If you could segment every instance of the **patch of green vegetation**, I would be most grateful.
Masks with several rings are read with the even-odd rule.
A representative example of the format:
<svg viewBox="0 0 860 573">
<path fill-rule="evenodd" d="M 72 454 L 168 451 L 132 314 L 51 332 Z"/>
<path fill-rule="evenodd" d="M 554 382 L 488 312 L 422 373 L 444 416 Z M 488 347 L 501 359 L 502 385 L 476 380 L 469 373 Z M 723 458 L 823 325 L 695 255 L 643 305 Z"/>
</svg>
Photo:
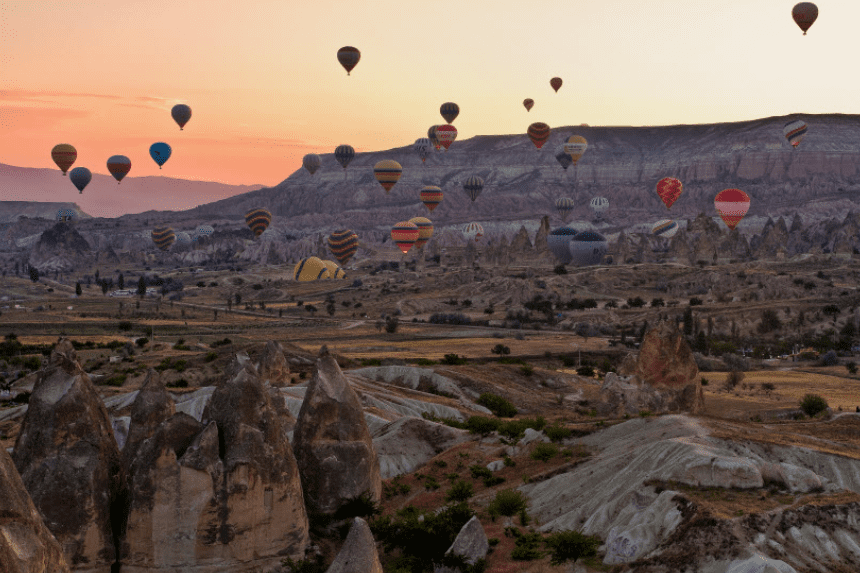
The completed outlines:
<svg viewBox="0 0 860 573">
<path fill-rule="evenodd" d="M 204 361 L 208 363 L 213 361 L 217 359 L 218 358 L 218 354 L 214 351 L 210 351 L 205 355 L 204 360 Z"/>
<path fill-rule="evenodd" d="M 488 505 L 487 510 L 493 520 L 499 515 L 503 516 L 510 517 L 527 508 L 527 500 L 524 494 L 514 489 L 505 489 L 496 493 L 495 497 L 492 502 Z"/>
<path fill-rule="evenodd" d="M 487 408 L 495 415 L 499 417 L 514 417 L 517 413 L 517 409 L 510 401 L 500 396 L 490 393 L 482 393 L 478 398 L 477 403 Z"/>
<path fill-rule="evenodd" d="M 398 495 L 408 495 L 411 491 L 411 485 L 402 482 L 401 476 L 397 476 L 388 483 L 383 483 L 383 495 L 387 500 Z"/>
<path fill-rule="evenodd" d="M 506 535 L 510 534 L 515 540 L 515 547 L 511 554 L 511 558 L 516 561 L 530 561 L 540 559 L 545 555 L 540 549 L 543 539 L 542 535 L 537 532 L 532 532 L 522 533 L 518 528 L 508 527 L 505 530 Z"/>
<path fill-rule="evenodd" d="M 560 565 L 568 561 L 576 561 L 583 558 L 593 557 L 597 555 L 597 550 L 601 543 L 600 539 L 595 536 L 588 536 L 576 531 L 568 530 L 554 533 L 547 536 L 544 541 L 551 553 L 551 559 L 550 561 L 552 565 Z"/>
<path fill-rule="evenodd" d="M 551 441 L 555 442 L 559 442 L 570 437 L 573 433 L 571 429 L 563 427 L 557 422 L 554 424 L 544 429 L 544 433 L 549 437 Z"/>
<path fill-rule="evenodd" d="M 535 446 L 530 455 L 531 459 L 547 462 L 559 454 L 559 447 L 552 443 L 540 443 Z"/>
<path fill-rule="evenodd" d="M 443 358 L 442 363 L 448 365 L 465 365 L 468 361 L 466 357 L 461 357 L 455 353 L 450 354 L 445 354 Z"/>
<path fill-rule="evenodd" d="M 382 365 L 381 359 L 375 358 L 365 358 L 360 361 L 360 365 L 363 367 L 367 367 L 380 366 Z"/>
<path fill-rule="evenodd" d="M 445 500 L 449 502 L 465 502 L 474 495 L 474 492 L 472 484 L 463 480 L 455 481 L 447 493 L 446 492 Z"/>
<path fill-rule="evenodd" d="M 815 394 L 806 394 L 800 402 L 800 407 L 803 412 L 810 417 L 813 417 L 827 409 L 828 405 L 827 401 L 819 395 Z"/>
<path fill-rule="evenodd" d="M 126 374 L 117 374 L 104 380 L 104 385 L 116 387 L 121 387 L 125 383 L 127 376 Z"/>
<path fill-rule="evenodd" d="M 165 384 L 165 387 L 170 388 L 187 388 L 189 385 L 187 381 L 183 378 L 180 378 L 172 382 Z"/>
<path fill-rule="evenodd" d="M 420 366 L 431 366 L 437 364 L 437 362 L 429 359 L 421 358 L 417 360 L 417 365 Z"/>
</svg>

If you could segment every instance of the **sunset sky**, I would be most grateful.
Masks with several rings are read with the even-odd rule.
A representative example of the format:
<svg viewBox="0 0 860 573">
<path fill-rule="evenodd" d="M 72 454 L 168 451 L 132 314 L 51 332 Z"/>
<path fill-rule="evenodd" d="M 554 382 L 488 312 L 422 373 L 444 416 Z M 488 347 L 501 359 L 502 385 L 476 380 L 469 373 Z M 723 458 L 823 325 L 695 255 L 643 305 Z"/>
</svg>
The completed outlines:
<svg viewBox="0 0 860 573">
<path fill-rule="evenodd" d="M 820 16 L 805 37 L 791 18 L 792 0 L 603 0 L 599 1 L 489 0 L 404 2 L 389 0 L 193 0 L 0 0 L 0 163 L 28 167 L 55 167 L 49 153 L 56 143 L 70 143 L 78 149 L 77 165 L 105 174 L 107 157 L 120 153 L 132 158 L 131 176 L 158 175 L 237 184 L 276 185 L 299 167 L 304 153 L 330 153 L 343 142 L 365 152 L 410 144 L 442 119 L 438 107 L 449 100 L 459 104 L 458 139 L 487 134 L 524 134 L 530 122 L 543 121 L 551 125 L 660 125 L 738 121 L 791 113 L 860 113 L 860 81 L 854 65 L 860 21 L 860 4 L 854 0 L 819 1 Z M 347 44 L 359 48 L 363 56 L 350 77 L 338 63 L 335 52 Z M 171 144 L 174 153 L 161 172 L 147 151 L 158 140 Z M 169 113 L 175 103 L 188 103 L 194 114 L 182 132 Z M 77 190 L 63 179 L 54 200 L 76 200 Z M 557 95 L 548 83 L 554 75 L 565 81 Z M 535 107 L 527 113 L 521 101 L 533 97 Z"/>
</svg>

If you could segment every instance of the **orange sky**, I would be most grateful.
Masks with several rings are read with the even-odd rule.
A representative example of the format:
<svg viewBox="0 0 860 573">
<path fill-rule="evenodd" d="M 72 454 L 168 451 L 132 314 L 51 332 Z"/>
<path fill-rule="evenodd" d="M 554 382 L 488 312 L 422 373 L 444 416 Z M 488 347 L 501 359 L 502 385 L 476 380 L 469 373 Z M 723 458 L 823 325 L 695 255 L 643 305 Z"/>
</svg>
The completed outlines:
<svg viewBox="0 0 860 573">
<path fill-rule="evenodd" d="M 757 0 L 602 0 L 598 2 L 538 0 L 401 1 L 296 0 L 196 1 L 168 0 L 0 0 L 0 163 L 30 167 L 54 167 L 49 152 L 55 143 L 71 143 L 78 149 L 77 165 L 105 174 L 107 157 L 120 153 L 132 158 L 131 176 L 158 175 L 241 184 L 276 185 L 299 167 L 305 152 L 327 153 L 343 142 L 365 152 L 409 144 L 442 120 L 438 110 L 443 101 L 456 101 L 462 110 L 455 123 L 461 140 L 479 134 L 524 134 L 530 122 L 543 121 L 551 125 L 657 125 L 737 121 L 790 113 L 860 113 L 860 80 L 854 66 L 860 4 L 852 0 L 820 2 L 821 14 L 805 38 L 789 16 L 795 1 Z M 345 44 L 360 48 L 362 60 L 349 77 L 336 60 L 336 51 Z M 147 148 L 159 140 L 171 144 L 174 153 L 160 173 Z M 175 103 L 190 104 L 194 116 L 181 133 L 169 114 Z M 66 184 L 54 200 L 75 200 L 78 191 Z M 565 81 L 557 95 L 548 84 L 556 74 Z M 528 96 L 537 102 L 528 114 L 521 103 Z"/>
</svg>

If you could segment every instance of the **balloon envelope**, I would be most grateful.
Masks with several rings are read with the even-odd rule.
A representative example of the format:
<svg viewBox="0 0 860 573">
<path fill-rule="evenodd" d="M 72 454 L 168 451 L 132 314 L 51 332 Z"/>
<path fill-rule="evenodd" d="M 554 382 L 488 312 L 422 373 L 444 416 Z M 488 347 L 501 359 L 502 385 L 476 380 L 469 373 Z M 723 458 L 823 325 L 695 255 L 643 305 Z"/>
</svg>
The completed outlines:
<svg viewBox="0 0 860 573">
<path fill-rule="evenodd" d="M 796 148 L 800 143 L 807 131 L 808 127 L 804 121 L 800 120 L 795 120 L 785 124 L 783 132 L 786 138 L 791 145 Z"/>
<path fill-rule="evenodd" d="M 321 159 L 319 155 L 315 154 L 306 154 L 303 158 L 303 165 L 309 172 L 312 175 L 318 170 L 321 165 Z"/>
<path fill-rule="evenodd" d="M 355 156 L 355 151 L 353 147 L 349 145 L 339 145 L 335 150 L 334 155 L 336 160 L 345 169 Z"/>
<path fill-rule="evenodd" d="M 316 256 L 311 256 L 300 260 L 294 268 L 293 276 L 295 280 L 302 282 L 312 281 L 320 279 L 330 278 L 330 273 L 324 262 Z"/>
<path fill-rule="evenodd" d="M 191 239 L 190 235 L 186 232 L 179 232 L 175 234 L 175 242 L 177 245 L 182 244 L 191 244 Z"/>
<path fill-rule="evenodd" d="M 245 217 L 246 223 L 257 238 L 267 229 L 271 222 L 272 216 L 268 210 L 260 208 L 261 209 L 253 209 L 246 213 Z"/>
<path fill-rule="evenodd" d="M 161 250 L 166 252 L 175 241 L 176 237 L 172 229 L 168 227 L 160 227 L 155 229 L 150 233 L 154 244 Z"/>
<path fill-rule="evenodd" d="M 527 131 L 527 133 L 532 142 L 539 151 L 543 145 L 548 139 L 550 135 L 550 127 L 546 124 L 541 122 L 537 122 L 530 125 Z"/>
<path fill-rule="evenodd" d="M 484 181 L 482 178 L 475 176 L 470 176 L 464 183 L 463 187 L 467 194 L 470 198 L 473 203 L 480 194 L 482 190 L 484 185 Z"/>
<path fill-rule="evenodd" d="M 484 229 L 480 223 L 472 222 L 464 226 L 463 233 L 467 239 L 476 241 L 482 237 L 484 233 Z"/>
<path fill-rule="evenodd" d="M 749 208 L 750 204 L 750 197 L 744 192 L 738 189 L 727 189 L 718 193 L 715 198 L 715 206 L 721 217 L 730 230 L 734 230 L 745 215 Z"/>
<path fill-rule="evenodd" d="M 656 186 L 656 191 L 658 195 L 664 203 L 667 208 L 670 208 L 682 193 L 683 189 L 682 183 L 677 179 L 668 177 L 660 180 Z"/>
<path fill-rule="evenodd" d="M 71 144 L 58 144 L 52 148 L 51 155 L 52 159 L 61 170 L 64 176 L 65 176 L 68 170 L 74 163 L 77 157 L 77 151 Z"/>
<path fill-rule="evenodd" d="M 57 215 L 57 221 L 59 222 L 66 221 L 70 221 L 74 219 L 77 215 L 75 211 L 67 208 L 63 208 L 58 210 Z"/>
<path fill-rule="evenodd" d="M 351 70 L 356 66 L 360 59 L 361 55 L 359 50 L 351 46 L 345 46 L 338 50 L 337 54 L 337 58 L 340 63 L 348 73 L 350 75 Z"/>
<path fill-rule="evenodd" d="M 560 216 L 562 220 L 566 223 L 574 207 L 574 202 L 572 198 L 563 197 L 556 200 L 555 205 L 556 209 Z"/>
<path fill-rule="evenodd" d="M 409 221 L 417 226 L 419 230 L 419 234 L 414 246 L 419 249 L 423 247 L 429 240 L 432 236 L 434 231 L 434 227 L 431 221 L 424 217 L 416 217 L 409 220 Z"/>
<path fill-rule="evenodd" d="M 532 107 L 533 107 L 534 103 L 534 99 L 528 98 L 523 101 L 524 108 L 525 107 L 529 112 Z"/>
<path fill-rule="evenodd" d="M 154 161 L 161 167 L 170 157 L 172 151 L 170 146 L 167 143 L 159 142 L 151 145 L 150 150 L 150 154 Z"/>
<path fill-rule="evenodd" d="M 175 122 L 180 126 L 180 130 L 183 130 L 184 126 L 190 119 L 192 114 L 190 107 L 184 104 L 177 104 L 171 109 L 171 114 Z"/>
<path fill-rule="evenodd" d="M 571 240 L 569 244 L 569 248 L 571 256 L 571 262 L 577 266 L 587 266 L 600 264 L 607 252 L 607 242 L 605 238 L 602 234 L 592 231 L 584 231 L 575 235 Z"/>
<path fill-rule="evenodd" d="M 436 127 L 435 134 L 441 146 L 447 150 L 457 137 L 457 129 L 452 125 L 441 125 Z"/>
<path fill-rule="evenodd" d="M 443 193 L 440 187 L 436 186 L 425 186 L 420 192 L 420 197 L 422 202 L 428 209 L 431 212 L 440 204 L 443 198 Z"/>
<path fill-rule="evenodd" d="M 420 231 L 417 225 L 409 221 L 403 221 L 396 224 L 391 231 L 391 237 L 397 246 L 405 254 L 413 247 L 418 239 Z"/>
<path fill-rule="evenodd" d="M 81 194 L 84 189 L 89 183 L 92 177 L 90 170 L 84 167 L 78 167 L 69 172 L 69 178 Z"/>
<path fill-rule="evenodd" d="M 437 150 L 441 148 L 441 143 L 436 135 L 436 131 L 439 126 L 435 125 L 428 128 L 428 137 L 434 145 Z"/>
<path fill-rule="evenodd" d="M 459 107 L 456 103 L 450 102 L 445 102 L 440 108 L 440 113 L 447 123 L 450 124 L 454 121 L 459 114 Z"/>
<path fill-rule="evenodd" d="M 346 274 L 334 261 L 326 260 L 322 261 L 328 272 L 328 276 L 323 278 L 336 279 L 341 279 L 346 278 Z"/>
<path fill-rule="evenodd" d="M 818 17 L 818 8 L 814 3 L 808 2 L 802 2 L 795 5 L 792 10 L 792 16 L 794 20 L 803 32 L 803 35 L 806 35 L 807 31 Z"/>
<path fill-rule="evenodd" d="M 109 171 L 119 183 L 127 174 L 130 171 L 131 163 L 128 157 L 121 155 L 116 155 L 109 158 L 107 162 L 107 167 Z"/>
<path fill-rule="evenodd" d="M 420 159 L 421 157 L 422 162 L 425 162 L 427 157 L 432 153 L 433 149 L 433 145 L 429 138 L 418 138 L 413 145 L 414 150 L 418 155 Z"/>
<path fill-rule="evenodd" d="M 214 227 L 207 225 L 199 225 L 195 230 L 195 235 L 200 236 L 207 236 L 211 235 L 214 231 Z"/>
<path fill-rule="evenodd" d="M 573 237 L 579 233 L 575 230 L 568 227 L 563 227 L 551 231 L 547 236 L 547 244 L 549 249 L 559 262 L 560 264 L 565 265 L 570 263 L 572 259 L 570 248 L 570 242 Z"/>
<path fill-rule="evenodd" d="M 348 229 L 335 230 L 329 237 L 328 242 L 329 249 L 341 265 L 346 265 L 356 252 L 358 247 L 358 237 L 356 233 Z"/>
<path fill-rule="evenodd" d="M 652 233 L 655 235 L 667 238 L 671 238 L 678 232 L 679 226 L 674 220 L 666 219 L 657 222 L 652 228 Z"/>
<path fill-rule="evenodd" d="M 569 154 L 565 152 L 563 148 L 555 155 L 556 159 L 565 170 L 572 164 L 572 160 Z"/>
<path fill-rule="evenodd" d="M 590 207 L 594 212 L 598 218 L 601 218 L 603 213 L 607 210 L 609 206 L 609 200 L 603 197 L 593 197 L 589 204 Z"/>
<path fill-rule="evenodd" d="M 387 194 L 397 182 L 401 176 L 402 172 L 402 167 L 398 162 L 391 160 L 384 160 L 375 164 L 374 169 L 374 175 L 377 180 L 385 190 Z"/>
<path fill-rule="evenodd" d="M 550 80 L 550 84 L 555 91 L 555 92 L 559 92 L 558 91 L 562 85 L 562 79 L 559 77 L 555 77 Z"/>
<path fill-rule="evenodd" d="M 563 146 L 565 152 L 569 154 L 575 166 L 578 162 L 578 161 L 587 150 L 587 142 L 585 138 L 581 136 L 575 135 L 569 138 L 567 142 Z"/>
</svg>

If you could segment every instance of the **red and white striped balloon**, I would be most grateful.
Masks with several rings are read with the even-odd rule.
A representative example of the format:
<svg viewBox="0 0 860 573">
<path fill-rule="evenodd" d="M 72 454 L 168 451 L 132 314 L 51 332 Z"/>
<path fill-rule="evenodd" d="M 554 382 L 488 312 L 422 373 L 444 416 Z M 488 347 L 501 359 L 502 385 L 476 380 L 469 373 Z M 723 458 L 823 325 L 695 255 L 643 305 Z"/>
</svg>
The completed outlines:
<svg viewBox="0 0 860 573">
<path fill-rule="evenodd" d="M 750 205 L 750 197 L 744 192 L 738 189 L 725 189 L 716 195 L 715 200 L 715 206 L 721 217 L 730 230 L 734 230 L 735 228 L 743 218 L 749 209 Z"/>
</svg>

